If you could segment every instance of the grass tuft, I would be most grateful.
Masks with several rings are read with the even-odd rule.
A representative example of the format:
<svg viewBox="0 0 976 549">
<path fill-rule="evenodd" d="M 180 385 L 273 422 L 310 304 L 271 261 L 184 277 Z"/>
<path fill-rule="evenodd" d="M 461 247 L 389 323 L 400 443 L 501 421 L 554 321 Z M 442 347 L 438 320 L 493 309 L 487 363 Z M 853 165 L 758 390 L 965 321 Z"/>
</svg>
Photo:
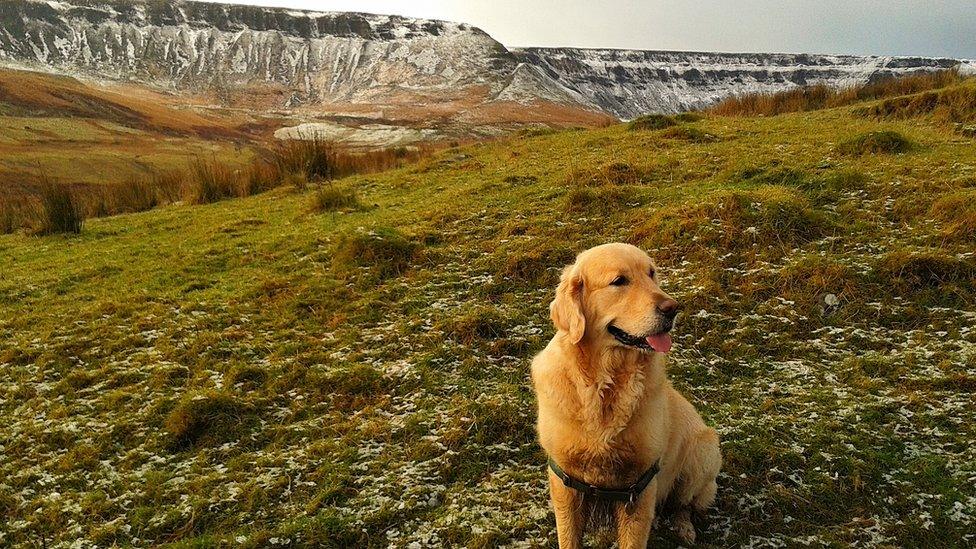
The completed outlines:
<svg viewBox="0 0 976 549">
<path fill-rule="evenodd" d="M 357 232 L 345 236 L 339 244 L 335 257 L 336 266 L 351 268 L 368 268 L 381 279 L 399 276 L 408 270 L 412 262 L 420 255 L 422 248 L 419 243 L 405 236 L 395 229 L 383 227 L 369 232 Z"/>
<path fill-rule="evenodd" d="M 690 111 L 689 112 L 685 112 L 674 115 L 673 118 L 677 121 L 683 123 L 692 123 L 700 121 L 706 118 L 705 114 L 700 112 Z"/>
<path fill-rule="evenodd" d="M 565 208 L 567 212 L 581 213 L 609 212 L 624 207 L 630 202 L 636 203 L 639 199 L 635 195 L 633 187 L 605 187 L 601 188 L 577 187 L 568 192 L 565 199 Z"/>
<path fill-rule="evenodd" d="M 913 146 L 912 142 L 898 131 L 885 130 L 865 133 L 854 137 L 838 145 L 838 152 L 851 156 L 860 156 L 870 154 L 896 154 L 908 152 Z"/>
<path fill-rule="evenodd" d="M 720 140 L 713 134 L 708 133 L 696 128 L 684 126 L 677 126 L 668 128 L 660 135 L 667 139 L 671 139 L 685 141 L 693 143 L 712 143 Z"/>
<path fill-rule="evenodd" d="M 253 419 L 253 411 L 230 394 L 216 391 L 186 395 L 167 416 L 163 425 L 169 438 L 169 446 L 176 451 L 196 446 L 207 446 L 237 440 L 245 433 Z"/>
<path fill-rule="evenodd" d="M 806 198 L 794 190 L 780 186 L 764 186 L 750 191 L 727 191 L 714 194 L 677 207 L 660 209 L 648 222 L 638 224 L 631 241 L 645 245 L 650 249 L 659 249 L 666 254 L 672 253 L 679 257 L 695 250 L 710 248 L 739 251 L 752 248 L 762 251 L 805 243 L 833 232 L 837 225 L 825 213 L 813 207 Z"/>
<path fill-rule="evenodd" d="M 678 121 L 674 117 L 661 114 L 647 114 L 634 119 L 627 124 L 627 129 L 631 131 L 637 131 L 658 130 L 677 125 Z"/>
<path fill-rule="evenodd" d="M 944 230 L 944 235 L 952 239 L 976 241 L 976 189 L 967 189 L 943 195 L 933 203 L 929 211 L 931 216 L 946 223 Z"/>
<path fill-rule="evenodd" d="M 494 341 L 506 335 L 507 321 L 498 308 L 486 305 L 472 307 L 453 316 L 445 325 L 445 331 L 452 335 L 455 340 L 462 344 L 469 345 L 482 341 Z"/>
<path fill-rule="evenodd" d="M 47 235 L 65 233 L 77 234 L 81 233 L 85 218 L 81 202 L 67 185 L 57 183 L 47 180 L 43 180 L 39 188 L 39 193 L 43 214 L 43 218 L 39 233 Z"/>
<path fill-rule="evenodd" d="M 888 99 L 875 105 L 864 107 L 854 111 L 859 115 L 879 119 L 906 119 L 932 115 L 939 122 L 949 122 L 962 123 L 976 121 L 976 86 L 957 86 L 948 89 L 926 92 L 908 96 Z"/>
<path fill-rule="evenodd" d="M 331 180 L 337 176 L 337 164 L 338 150 L 333 143 L 322 140 L 315 136 L 302 139 L 284 140 L 276 144 L 271 150 L 271 161 L 276 167 L 278 172 L 282 174 L 294 174 L 304 176 L 308 181 Z"/>
<path fill-rule="evenodd" d="M 882 284 L 888 284 L 900 295 L 908 295 L 917 290 L 927 288 L 940 288 L 948 293 L 944 285 L 957 284 L 971 287 L 976 285 L 976 265 L 971 261 L 959 258 L 936 249 L 924 249 L 920 250 L 901 250 L 889 253 L 880 259 L 874 272 Z"/>
<path fill-rule="evenodd" d="M 962 78 L 955 69 L 920 74 L 915 76 L 885 79 L 880 81 L 844 89 L 834 89 L 824 85 L 815 85 L 774 93 L 748 94 L 729 98 L 708 109 L 709 113 L 725 116 L 772 116 L 786 113 L 807 111 L 838 107 L 864 101 L 917 93 L 922 91 L 946 87 L 960 82 Z"/>
<path fill-rule="evenodd" d="M 207 204 L 232 197 L 241 196 L 239 184 L 240 178 L 238 173 L 225 164 L 212 159 L 208 161 L 199 157 L 190 164 L 189 172 L 190 180 L 188 202 L 195 204 Z"/>
<path fill-rule="evenodd" d="M 576 169 L 570 172 L 566 180 L 567 185 L 573 187 L 599 187 L 609 185 L 642 185 L 654 179 L 656 174 L 651 169 L 622 162 L 614 162 L 594 168 Z"/>
<path fill-rule="evenodd" d="M 349 210 L 354 210 L 360 208 L 361 204 L 356 190 L 351 188 L 332 185 L 326 185 L 316 190 L 312 197 L 311 209 L 315 212 L 319 212 Z"/>
</svg>

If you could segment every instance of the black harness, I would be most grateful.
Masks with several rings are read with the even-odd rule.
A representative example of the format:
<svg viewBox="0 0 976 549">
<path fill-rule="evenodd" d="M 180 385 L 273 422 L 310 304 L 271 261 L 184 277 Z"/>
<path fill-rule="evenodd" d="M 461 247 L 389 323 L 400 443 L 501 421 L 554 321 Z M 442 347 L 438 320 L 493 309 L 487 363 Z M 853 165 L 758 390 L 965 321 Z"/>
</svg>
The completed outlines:
<svg viewBox="0 0 976 549">
<path fill-rule="evenodd" d="M 620 490 L 603 488 L 580 481 L 572 477 L 556 464 L 551 457 L 547 460 L 549 467 L 556 476 L 561 479 L 565 486 L 588 496 L 630 504 L 634 504 L 640 495 L 653 479 L 659 471 L 659 462 L 655 461 L 651 466 L 639 479 L 626 489 Z"/>
</svg>

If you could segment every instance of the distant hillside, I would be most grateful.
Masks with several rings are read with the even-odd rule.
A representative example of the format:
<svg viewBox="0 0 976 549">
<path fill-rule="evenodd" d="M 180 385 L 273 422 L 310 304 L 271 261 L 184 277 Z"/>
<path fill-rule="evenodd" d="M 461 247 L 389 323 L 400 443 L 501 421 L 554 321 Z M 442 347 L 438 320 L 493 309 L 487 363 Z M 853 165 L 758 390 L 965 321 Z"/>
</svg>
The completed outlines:
<svg viewBox="0 0 976 549">
<path fill-rule="evenodd" d="M 150 91 L 143 86 L 121 83 L 101 86 L 67 77 L 35 72 L 0 69 L 0 202 L 33 186 L 41 179 L 83 185 L 119 184 L 136 177 L 144 177 L 157 170 L 180 166 L 197 157 L 229 157 L 241 154 L 239 149 L 245 143 L 270 137 L 272 130 L 284 122 L 272 117 L 253 117 L 244 113 L 195 108 L 180 97 Z"/>
<path fill-rule="evenodd" d="M 628 119 L 646 112 L 674 112 L 706 106 L 729 96 L 749 92 L 778 91 L 809 84 L 845 86 L 891 76 L 949 68 L 960 63 L 952 59 L 766 54 L 729 54 L 552 48 L 509 50 L 482 31 L 466 24 L 354 13 L 325 13 L 185 1 L 151 2 L 92 0 L 7 0 L 0 16 L 0 62 L 27 65 L 48 70 L 149 83 L 169 89 L 206 93 L 216 101 L 255 108 L 306 108 L 420 122 L 444 119 L 443 124 L 465 126 L 536 123 L 593 125 L 601 123 L 594 111 Z"/>
</svg>

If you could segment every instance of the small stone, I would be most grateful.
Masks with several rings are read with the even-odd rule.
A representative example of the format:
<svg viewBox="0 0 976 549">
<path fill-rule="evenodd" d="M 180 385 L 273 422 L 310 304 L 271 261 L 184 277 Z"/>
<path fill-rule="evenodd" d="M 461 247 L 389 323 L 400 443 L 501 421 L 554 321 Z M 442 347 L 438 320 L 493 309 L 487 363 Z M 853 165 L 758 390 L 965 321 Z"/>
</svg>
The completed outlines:
<svg viewBox="0 0 976 549">
<path fill-rule="evenodd" d="M 837 307 L 840 303 L 839 299 L 836 295 L 831 293 L 826 295 L 824 299 L 825 304 L 829 307 Z"/>
</svg>

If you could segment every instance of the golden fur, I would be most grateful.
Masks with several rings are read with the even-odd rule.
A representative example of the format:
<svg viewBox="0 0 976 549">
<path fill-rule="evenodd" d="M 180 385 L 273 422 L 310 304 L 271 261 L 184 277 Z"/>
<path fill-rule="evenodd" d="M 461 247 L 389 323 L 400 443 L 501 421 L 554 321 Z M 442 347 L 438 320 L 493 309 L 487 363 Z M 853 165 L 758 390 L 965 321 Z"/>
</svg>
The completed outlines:
<svg viewBox="0 0 976 549">
<path fill-rule="evenodd" d="M 653 334 L 671 327 L 661 317 L 661 304 L 672 299 L 658 286 L 654 265 L 647 253 L 627 244 L 607 244 L 583 252 L 564 270 L 550 313 L 558 332 L 548 345 L 533 360 L 532 377 L 538 403 L 538 434 L 542 447 L 571 477 L 606 488 L 627 488 L 658 459 L 660 471 L 634 505 L 592 501 L 566 486 L 550 471 L 549 480 L 560 548 L 581 547 L 584 528 L 593 513 L 609 510 L 621 549 L 646 547 L 657 507 L 670 497 L 679 506 L 672 521 L 679 536 L 687 542 L 694 542 L 695 532 L 690 520 L 691 511 L 703 511 L 715 501 L 716 477 L 722 464 L 717 433 L 706 426 L 692 405 L 672 387 L 666 375 L 664 354 L 624 345 L 606 330 L 609 323 L 631 334 Z M 620 275 L 628 277 L 626 286 L 609 284 Z"/>
</svg>

